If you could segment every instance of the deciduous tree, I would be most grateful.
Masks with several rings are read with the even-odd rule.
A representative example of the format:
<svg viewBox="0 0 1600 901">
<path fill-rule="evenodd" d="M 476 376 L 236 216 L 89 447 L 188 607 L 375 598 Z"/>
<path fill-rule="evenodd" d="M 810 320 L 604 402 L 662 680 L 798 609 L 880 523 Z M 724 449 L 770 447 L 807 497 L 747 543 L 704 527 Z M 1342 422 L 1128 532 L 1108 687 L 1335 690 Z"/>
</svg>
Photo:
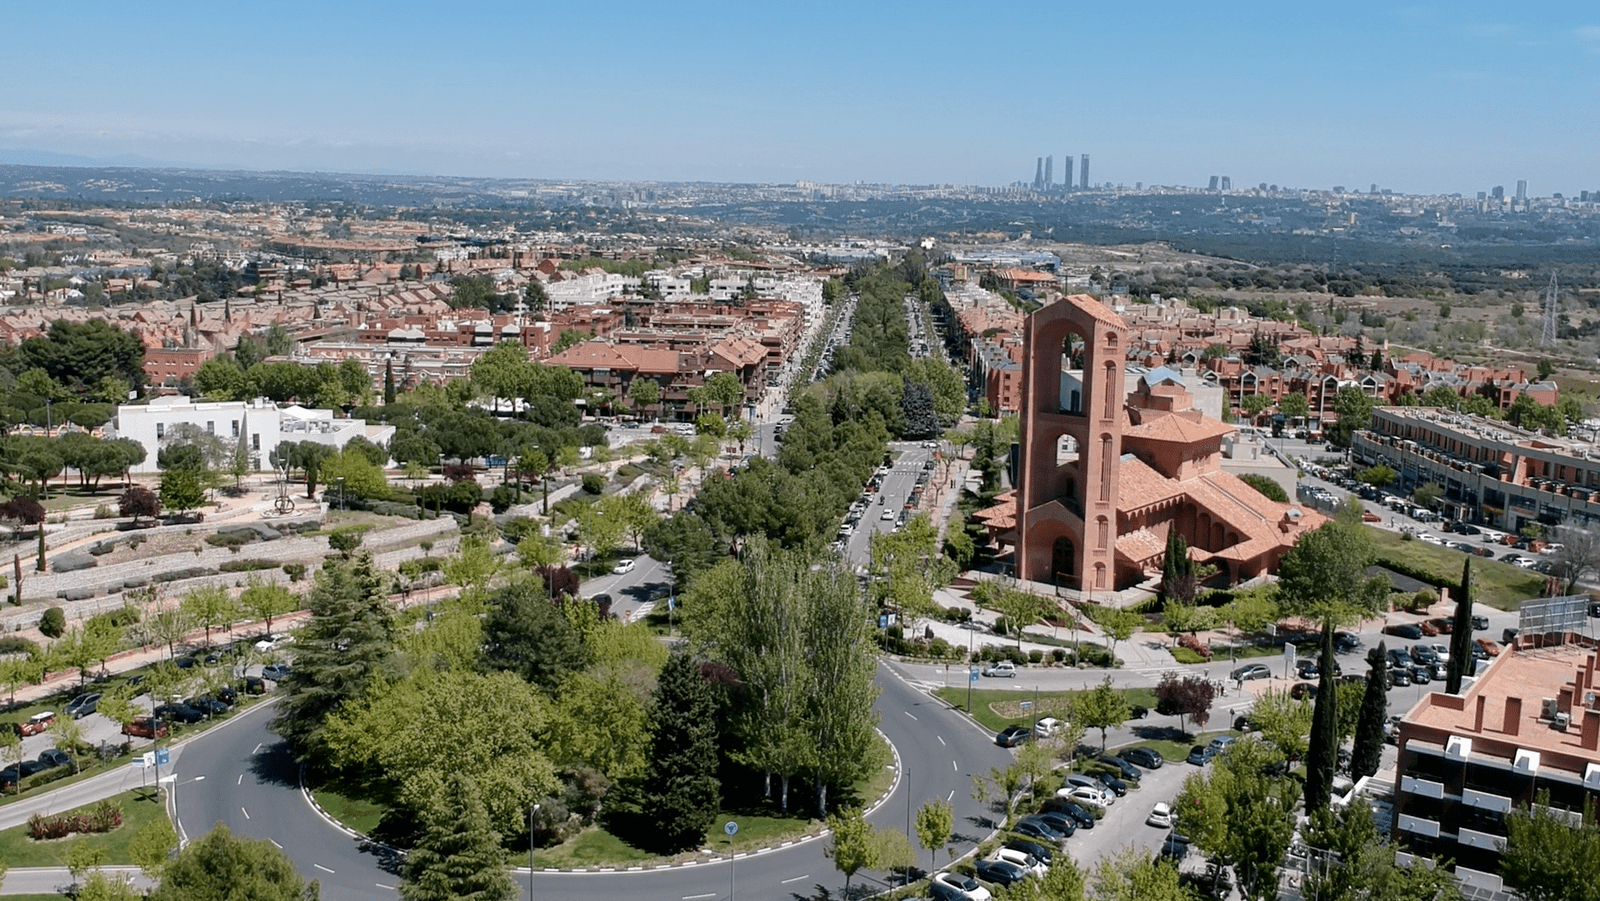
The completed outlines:
<svg viewBox="0 0 1600 901">
<path fill-rule="evenodd" d="M 936 800 L 925 803 L 918 809 L 915 822 L 915 826 L 919 842 L 923 848 L 930 852 L 930 874 L 936 870 L 936 851 L 948 845 L 954 826 L 953 809 L 949 801 Z"/>
<path fill-rule="evenodd" d="M 268 841 L 234 836 L 225 825 L 219 824 L 206 835 L 187 844 L 166 867 L 160 884 L 146 896 L 151 901 L 233 901 L 244 897 L 254 901 L 317 901 L 320 893 L 317 881 L 307 884 L 285 855 Z"/>
<path fill-rule="evenodd" d="M 1216 687 L 1212 682 L 1200 676 L 1193 675 L 1181 676 L 1175 673 L 1166 673 L 1158 684 L 1156 691 L 1158 701 L 1157 712 L 1162 715 L 1175 715 L 1188 717 L 1196 728 L 1202 728 L 1208 719 L 1209 711 L 1216 694 Z"/>
<path fill-rule="evenodd" d="M 861 870 L 878 866 L 878 845 L 873 839 L 873 828 L 865 819 L 860 807 L 849 807 L 828 818 L 828 825 L 831 832 L 830 841 L 825 852 L 839 871 L 845 875 L 844 898 L 850 898 L 850 882 L 854 875 Z"/>
<path fill-rule="evenodd" d="M 1084 728 L 1101 730 L 1102 736 L 1102 751 L 1105 751 L 1108 729 L 1121 726 L 1131 715 L 1131 708 L 1121 691 L 1113 687 L 1109 674 L 1096 686 L 1078 697 L 1073 707 L 1075 718 Z"/>
</svg>

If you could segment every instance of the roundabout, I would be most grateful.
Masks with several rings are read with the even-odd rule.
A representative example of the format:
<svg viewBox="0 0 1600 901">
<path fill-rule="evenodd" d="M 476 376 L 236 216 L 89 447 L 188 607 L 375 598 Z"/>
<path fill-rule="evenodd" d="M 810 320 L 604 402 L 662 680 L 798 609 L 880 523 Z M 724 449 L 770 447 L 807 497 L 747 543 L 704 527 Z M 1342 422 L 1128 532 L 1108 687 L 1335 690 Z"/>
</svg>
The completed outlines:
<svg viewBox="0 0 1600 901">
<path fill-rule="evenodd" d="M 198 737 L 175 755 L 175 782 L 172 804 L 180 835 L 193 839 L 221 821 L 238 834 L 268 840 L 284 851 L 307 879 L 319 879 L 326 897 L 344 899 L 394 899 L 401 857 L 394 849 L 356 836 L 318 812 L 300 786 L 299 769 L 275 734 L 268 731 L 264 704 L 226 727 Z M 874 803 L 867 819 L 876 826 L 908 831 L 914 849 L 917 841 L 909 828 L 916 807 L 931 800 L 949 800 L 955 813 L 954 856 L 959 857 L 992 831 L 986 806 L 970 798 L 971 776 L 1008 763 L 1010 755 L 963 716 L 908 684 L 888 664 L 879 664 L 879 729 L 894 751 L 897 773 L 887 792 Z M 753 897 L 784 898 L 836 897 L 845 881 L 825 853 L 824 832 L 733 855 L 709 855 L 693 862 L 568 870 L 536 870 L 530 876 L 540 899 L 592 897 L 596 893 L 623 901 L 709 901 L 727 896 L 733 889 L 719 864 L 737 868 L 737 892 Z M 528 897 L 530 873 L 526 866 L 512 871 L 523 897 Z"/>
</svg>

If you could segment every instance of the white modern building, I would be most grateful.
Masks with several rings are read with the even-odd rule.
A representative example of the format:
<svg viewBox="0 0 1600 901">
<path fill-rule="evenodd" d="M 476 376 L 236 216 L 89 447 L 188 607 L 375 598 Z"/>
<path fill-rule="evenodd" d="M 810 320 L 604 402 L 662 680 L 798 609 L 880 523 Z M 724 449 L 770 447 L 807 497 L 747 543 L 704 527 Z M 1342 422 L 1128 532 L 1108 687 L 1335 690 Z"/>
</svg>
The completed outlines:
<svg viewBox="0 0 1600 901">
<path fill-rule="evenodd" d="M 370 425 L 363 420 L 339 418 L 334 411 L 291 406 L 282 407 L 262 397 L 251 401 L 196 401 L 186 396 L 152 397 L 147 404 L 120 406 L 112 423 L 113 437 L 129 438 L 140 443 L 146 450 L 146 459 L 132 471 L 144 473 L 157 471 L 157 455 L 177 425 L 189 424 L 234 443 L 243 434 L 254 469 L 267 469 L 267 456 L 281 441 L 312 441 L 340 449 L 357 435 L 384 446 L 394 437 L 395 429 L 392 425 Z"/>
</svg>

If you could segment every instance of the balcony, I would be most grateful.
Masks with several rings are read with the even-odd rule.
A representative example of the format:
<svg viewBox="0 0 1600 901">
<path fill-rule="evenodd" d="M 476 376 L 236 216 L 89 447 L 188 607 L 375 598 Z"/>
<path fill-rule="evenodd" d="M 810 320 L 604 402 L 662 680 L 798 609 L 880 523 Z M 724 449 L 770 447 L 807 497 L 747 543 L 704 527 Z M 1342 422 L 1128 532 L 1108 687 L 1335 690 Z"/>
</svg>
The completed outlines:
<svg viewBox="0 0 1600 901">
<path fill-rule="evenodd" d="M 1464 788 L 1462 798 L 1465 805 L 1503 814 L 1510 810 L 1513 804 L 1509 797 L 1469 788 Z"/>
<path fill-rule="evenodd" d="M 1401 778 L 1401 791 L 1428 798 L 1439 799 L 1444 798 L 1444 787 L 1442 783 L 1430 780 L 1415 778 L 1408 775 Z"/>
<path fill-rule="evenodd" d="M 1489 833 L 1461 827 L 1458 834 L 1458 842 L 1462 845 L 1469 847 L 1498 852 L 1504 849 L 1506 839 Z"/>
<path fill-rule="evenodd" d="M 1440 833 L 1439 823 L 1436 821 L 1400 813 L 1397 825 L 1400 830 L 1419 835 L 1436 838 Z"/>
</svg>

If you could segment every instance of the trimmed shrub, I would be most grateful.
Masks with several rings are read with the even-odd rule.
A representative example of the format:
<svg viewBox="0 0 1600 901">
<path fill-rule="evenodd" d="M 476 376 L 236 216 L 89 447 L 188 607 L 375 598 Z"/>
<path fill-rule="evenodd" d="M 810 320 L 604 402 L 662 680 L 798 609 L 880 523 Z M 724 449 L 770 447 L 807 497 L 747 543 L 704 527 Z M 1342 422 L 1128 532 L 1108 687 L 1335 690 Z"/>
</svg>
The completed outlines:
<svg viewBox="0 0 1600 901">
<path fill-rule="evenodd" d="M 585 473 L 582 477 L 581 481 L 583 492 L 593 495 L 598 495 L 603 491 L 605 484 L 605 478 L 599 474 L 589 473 Z"/>
<path fill-rule="evenodd" d="M 276 569 L 279 565 L 276 561 L 256 558 L 226 561 L 219 565 L 219 571 L 227 573 L 236 572 L 246 572 Z"/>
<path fill-rule="evenodd" d="M 121 607 L 96 614 L 88 619 L 87 624 L 106 624 L 116 629 L 124 629 L 136 624 L 140 621 L 140 612 L 137 608 L 129 607 Z"/>
<path fill-rule="evenodd" d="M 1043 662 L 1044 656 L 1044 651 L 1039 649 L 1032 649 L 1028 651 L 1028 659 L 1031 664 L 1039 664 Z"/>
<path fill-rule="evenodd" d="M 38 645 L 30 639 L 17 635 L 0 636 L 0 654 L 21 653 L 32 653 L 38 649 Z"/>
<path fill-rule="evenodd" d="M 60 839 L 74 833 L 106 833 L 122 826 L 122 809 L 111 801 L 100 801 L 87 813 L 74 813 L 46 817 L 36 813 L 28 821 L 29 835 L 36 840 Z"/>
<path fill-rule="evenodd" d="M 1006 635 L 1008 623 L 1004 616 L 997 617 L 993 627 L 994 634 L 999 635 Z"/>
<path fill-rule="evenodd" d="M 1066 662 L 1068 655 L 1068 651 L 1063 648 L 1056 648 L 1051 651 L 1051 656 L 1055 664 L 1060 665 Z"/>
<path fill-rule="evenodd" d="M 220 532 L 206 536 L 205 540 L 207 544 L 217 547 L 239 548 L 256 540 L 257 536 L 252 530 L 233 530 L 226 532 Z"/>
<path fill-rule="evenodd" d="M 282 565 L 282 569 L 290 579 L 291 583 L 298 583 L 305 577 L 307 570 L 306 564 L 302 563 L 286 563 Z"/>
<path fill-rule="evenodd" d="M 43 613 L 39 625 L 40 632 L 50 638 L 58 638 L 66 632 L 66 620 L 64 610 L 58 606 L 52 606 Z"/>
</svg>

